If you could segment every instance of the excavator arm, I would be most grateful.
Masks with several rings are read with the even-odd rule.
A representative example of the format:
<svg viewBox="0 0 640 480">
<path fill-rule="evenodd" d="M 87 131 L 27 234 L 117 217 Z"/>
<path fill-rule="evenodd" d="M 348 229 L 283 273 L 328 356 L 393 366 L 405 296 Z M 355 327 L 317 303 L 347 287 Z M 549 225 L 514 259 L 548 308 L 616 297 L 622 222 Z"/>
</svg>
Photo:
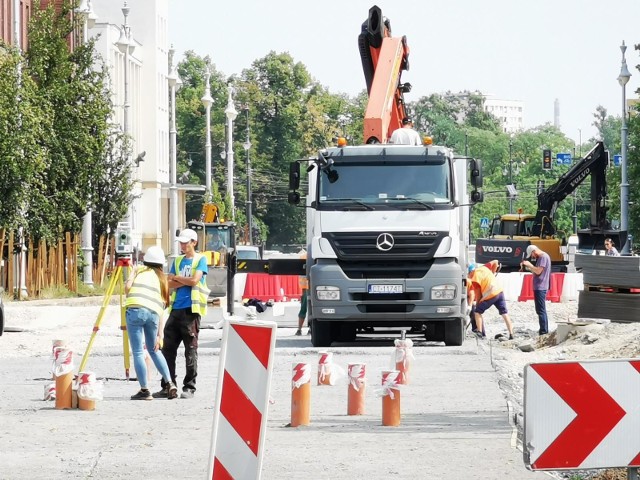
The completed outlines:
<svg viewBox="0 0 640 480">
<path fill-rule="evenodd" d="M 369 17 L 363 24 L 358 40 L 359 48 L 369 97 L 364 120 L 364 142 L 368 144 L 375 143 L 387 143 L 388 139 L 393 131 L 402 126 L 402 119 L 407 116 L 405 106 L 403 94 L 410 91 L 411 87 L 409 83 L 401 84 L 401 72 L 409 68 L 408 58 L 409 54 L 409 48 L 405 37 L 391 37 L 391 28 L 389 20 L 382 16 L 381 8 L 374 6 L 369 10 Z"/>
<path fill-rule="evenodd" d="M 531 235 L 546 238 L 553 236 L 556 230 L 552 220 L 560 202 L 576 190 L 578 186 L 582 184 L 587 177 L 591 175 L 591 213 L 590 230 L 604 230 L 611 227 L 607 222 L 606 215 L 607 208 L 605 202 L 607 194 L 606 187 L 606 169 L 609 164 L 609 153 L 605 150 L 603 142 L 598 142 L 589 153 L 564 174 L 560 178 L 557 182 L 538 195 L 538 208 L 532 229 Z"/>
</svg>

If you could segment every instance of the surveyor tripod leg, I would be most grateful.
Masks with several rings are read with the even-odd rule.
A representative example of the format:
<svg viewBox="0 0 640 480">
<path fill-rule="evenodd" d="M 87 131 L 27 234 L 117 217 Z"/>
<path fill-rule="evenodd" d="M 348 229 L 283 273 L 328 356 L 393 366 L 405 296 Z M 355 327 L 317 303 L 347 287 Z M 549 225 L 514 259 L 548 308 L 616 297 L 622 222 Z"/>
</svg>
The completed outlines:
<svg viewBox="0 0 640 480">
<path fill-rule="evenodd" d="M 130 378 L 130 348 L 129 337 L 127 328 L 126 323 L 126 308 L 124 302 L 124 298 L 123 294 L 124 290 L 124 280 L 121 275 L 120 282 L 120 300 L 121 322 L 121 329 L 123 333 L 123 348 L 124 360 L 125 376 L 127 380 Z"/>
<path fill-rule="evenodd" d="M 115 288 L 118 284 L 118 280 L 121 273 L 122 267 L 118 266 L 115 271 L 113 276 L 110 281 L 106 291 L 104 299 L 99 313 L 93 328 L 92 334 L 88 345 L 86 349 L 80 365 L 79 372 L 83 372 L 96 336 L 99 329 L 106 310 L 110 302 L 111 297 Z"/>
</svg>

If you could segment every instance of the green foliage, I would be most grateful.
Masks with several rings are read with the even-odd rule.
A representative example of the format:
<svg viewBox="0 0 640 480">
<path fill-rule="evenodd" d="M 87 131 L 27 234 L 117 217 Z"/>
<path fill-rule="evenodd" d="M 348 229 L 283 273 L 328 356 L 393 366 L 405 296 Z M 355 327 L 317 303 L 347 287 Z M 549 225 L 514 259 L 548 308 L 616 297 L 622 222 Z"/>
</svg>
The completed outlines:
<svg viewBox="0 0 640 480">
<path fill-rule="evenodd" d="M 57 15 L 52 6 L 44 10 L 35 9 L 29 24 L 29 48 L 23 56 L 9 49 L 3 49 L 0 55 L 0 166 L 4 174 L 0 184 L 0 214 L 3 226 L 11 228 L 24 227 L 33 240 L 45 239 L 54 242 L 65 232 L 79 232 L 88 204 L 92 204 L 98 215 L 94 216 L 94 233 L 96 238 L 123 217 L 131 200 L 132 182 L 127 157 L 128 142 L 118 128 L 108 123 L 113 107 L 107 84 L 107 71 L 95 54 L 95 46 L 92 40 L 69 50 L 67 40 L 71 32 L 80 30 L 70 13 L 75 2 L 65 1 Z"/>
</svg>

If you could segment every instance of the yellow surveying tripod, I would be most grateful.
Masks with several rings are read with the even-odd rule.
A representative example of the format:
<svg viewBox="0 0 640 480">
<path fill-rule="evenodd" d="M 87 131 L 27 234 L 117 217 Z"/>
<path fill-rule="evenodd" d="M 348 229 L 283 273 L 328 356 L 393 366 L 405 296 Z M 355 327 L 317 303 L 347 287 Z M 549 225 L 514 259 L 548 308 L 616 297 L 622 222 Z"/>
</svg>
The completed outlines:
<svg viewBox="0 0 640 480">
<path fill-rule="evenodd" d="M 93 328 L 92 334 L 79 368 L 79 372 L 83 372 L 96 336 L 105 313 L 115 289 L 119 287 L 121 319 L 121 329 L 123 333 L 123 342 L 124 364 L 126 379 L 129 380 L 130 362 L 130 348 L 125 315 L 126 311 L 123 299 L 124 291 L 124 284 L 131 268 L 131 259 L 129 256 L 117 257 L 116 268 L 110 281 L 99 313 Z"/>
</svg>

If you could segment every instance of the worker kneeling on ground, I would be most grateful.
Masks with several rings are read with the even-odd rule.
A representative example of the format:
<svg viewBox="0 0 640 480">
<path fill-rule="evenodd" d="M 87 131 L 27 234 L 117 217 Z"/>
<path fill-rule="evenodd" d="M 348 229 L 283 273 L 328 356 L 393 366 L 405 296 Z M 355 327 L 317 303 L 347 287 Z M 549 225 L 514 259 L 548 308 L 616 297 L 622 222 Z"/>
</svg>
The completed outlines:
<svg viewBox="0 0 640 480">
<path fill-rule="evenodd" d="M 468 290 L 468 301 L 470 305 L 474 305 L 475 318 L 476 328 L 474 332 L 479 338 L 485 338 L 483 331 L 483 319 L 482 314 L 492 306 L 497 308 L 504 321 L 509 333 L 509 339 L 513 339 L 513 328 L 512 323 L 509 317 L 505 298 L 502 287 L 498 283 L 495 273 L 499 270 L 500 266 L 498 260 L 493 260 L 484 265 L 470 264 L 468 276 L 470 283 Z"/>
</svg>

